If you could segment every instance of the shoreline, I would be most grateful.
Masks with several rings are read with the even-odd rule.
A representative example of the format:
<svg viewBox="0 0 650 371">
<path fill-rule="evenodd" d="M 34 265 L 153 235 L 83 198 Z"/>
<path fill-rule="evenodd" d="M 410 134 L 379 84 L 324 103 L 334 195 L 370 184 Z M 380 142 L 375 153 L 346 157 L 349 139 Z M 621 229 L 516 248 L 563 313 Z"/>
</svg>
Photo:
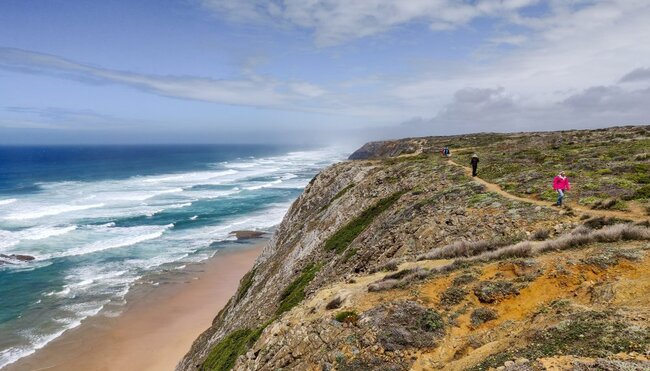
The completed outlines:
<svg viewBox="0 0 650 371">
<path fill-rule="evenodd" d="M 80 326 L 67 331 L 62 335 L 34 353 L 4 367 L 2 371 L 33 370 L 153 370 L 172 370 L 190 348 L 194 340 L 210 326 L 215 316 L 237 290 L 241 278 L 253 265 L 269 239 L 262 239 L 243 246 L 225 247 L 210 258 L 201 262 L 188 264 L 183 269 L 161 273 L 159 283 L 152 284 L 145 281 L 133 286 L 126 297 L 127 303 L 121 309 L 121 313 L 114 317 L 103 315 L 104 311 L 83 321 Z"/>
</svg>

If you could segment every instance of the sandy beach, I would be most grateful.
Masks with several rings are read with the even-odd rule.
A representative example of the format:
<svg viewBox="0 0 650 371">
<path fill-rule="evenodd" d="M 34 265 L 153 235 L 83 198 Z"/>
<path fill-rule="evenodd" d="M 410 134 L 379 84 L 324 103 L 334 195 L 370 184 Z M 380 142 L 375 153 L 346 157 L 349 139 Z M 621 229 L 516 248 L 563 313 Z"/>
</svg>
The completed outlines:
<svg viewBox="0 0 650 371">
<path fill-rule="evenodd" d="M 121 370 L 172 370 L 200 333 L 207 329 L 218 312 L 235 292 L 241 278 L 251 267 L 266 242 L 262 242 L 248 246 L 239 246 L 222 250 L 209 260 L 199 263 L 188 265 L 185 269 L 167 274 L 159 285 L 145 284 L 138 285 L 127 296 L 127 302 L 121 314 L 115 317 L 97 316 L 86 320 L 78 327 L 67 332 L 35 353 L 16 362 L 3 369 L 8 371 L 23 370 Z"/>
</svg>

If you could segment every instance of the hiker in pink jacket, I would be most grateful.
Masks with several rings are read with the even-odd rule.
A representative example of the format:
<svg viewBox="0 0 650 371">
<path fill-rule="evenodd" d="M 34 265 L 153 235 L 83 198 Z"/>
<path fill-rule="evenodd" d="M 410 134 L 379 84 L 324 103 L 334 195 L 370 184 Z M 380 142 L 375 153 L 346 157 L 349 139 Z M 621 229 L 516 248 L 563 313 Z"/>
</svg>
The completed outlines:
<svg viewBox="0 0 650 371">
<path fill-rule="evenodd" d="M 570 183 L 568 177 L 565 176 L 565 172 L 561 171 L 553 180 L 553 188 L 558 194 L 556 206 L 562 206 L 562 202 L 564 197 L 565 192 L 570 190 Z"/>
</svg>

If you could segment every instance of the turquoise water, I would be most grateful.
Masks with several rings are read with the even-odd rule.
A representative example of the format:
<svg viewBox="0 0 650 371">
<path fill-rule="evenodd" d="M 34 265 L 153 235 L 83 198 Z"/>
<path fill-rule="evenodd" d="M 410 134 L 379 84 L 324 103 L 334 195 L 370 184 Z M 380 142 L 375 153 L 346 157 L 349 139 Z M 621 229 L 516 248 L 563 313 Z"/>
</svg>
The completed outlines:
<svg viewBox="0 0 650 371">
<path fill-rule="evenodd" d="M 37 258 L 29 263 L 5 258 L 0 266 L 0 368 L 34 352 L 69 329 L 78 326 L 83 319 L 95 315 L 111 315 L 118 312 L 130 287 L 141 278 L 167 269 L 181 269 L 186 263 L 201 261 L 213 255 L 222 242 L 233 239 L 228 232 L 240 229 L 269 230 L 280 222 L 287 209 L 314 175 L 325 166 L 346 157 L 343 151 L 332 149 L 291 151 L 283 148 L 256 146 L 130 146 L 118 147 L 0 147 L 0 254 L 27 254 Z"/>
</svg>

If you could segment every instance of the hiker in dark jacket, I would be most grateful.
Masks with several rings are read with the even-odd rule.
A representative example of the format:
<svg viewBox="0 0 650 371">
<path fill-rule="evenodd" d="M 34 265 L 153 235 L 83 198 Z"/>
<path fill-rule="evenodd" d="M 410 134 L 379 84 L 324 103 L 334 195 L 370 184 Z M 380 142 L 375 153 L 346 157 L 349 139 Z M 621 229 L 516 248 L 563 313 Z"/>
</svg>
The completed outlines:
<svg viewBox="0 0 650 371">
<path fill-rule="evenodd" d="M 477 154 L 474 154 L 471 159 L 472 172 L 472 176 L 474 177 L 477 176 L 477 168 L 479 160 Z"/>
</svg>

